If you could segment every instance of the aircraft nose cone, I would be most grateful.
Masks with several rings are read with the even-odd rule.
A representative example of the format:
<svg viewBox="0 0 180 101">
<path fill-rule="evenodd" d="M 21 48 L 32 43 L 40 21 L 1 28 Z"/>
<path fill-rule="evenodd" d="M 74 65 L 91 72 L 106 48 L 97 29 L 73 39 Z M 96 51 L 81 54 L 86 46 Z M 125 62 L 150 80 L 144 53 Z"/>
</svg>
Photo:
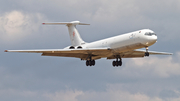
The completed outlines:
<svg viewBox="0 0 180 101">
<path fill-rule="evenodd" d="M 146 38 L 149 38 L 146 40 L 148 40 L 145 44 L 145 45 L 150 46 L 157 42 L 157 36 L 154 35 Z"/>
<path fill-rule="evenodd" d="M 157 39 L 158 39 L 156 35 L 155 40 L 157 43 Z"/>
<path fill-rule="evenodd" d="M 152 40 L 155 41 L 157 41 L 157 36 L 153 36 Z"/>
<path fill-rule="evenodd" d="M 152 36 L 150 39 L 150 43 L 154 44 L 155 43 L 157 42 L 157 36 Z"/>
</svg>

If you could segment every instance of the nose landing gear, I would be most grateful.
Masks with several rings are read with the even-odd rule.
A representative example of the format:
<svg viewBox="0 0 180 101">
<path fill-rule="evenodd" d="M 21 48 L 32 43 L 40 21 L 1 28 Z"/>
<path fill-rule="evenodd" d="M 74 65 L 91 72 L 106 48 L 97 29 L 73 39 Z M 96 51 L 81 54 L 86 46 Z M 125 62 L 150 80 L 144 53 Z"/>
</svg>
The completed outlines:
<svg viewBox="0 0 180 101">
<path fill-rule="evenodd" d="M 146 49 L 145 55 L 143 55 L 149 57 L 148 47 L 145 47 Z"/>
</svg>

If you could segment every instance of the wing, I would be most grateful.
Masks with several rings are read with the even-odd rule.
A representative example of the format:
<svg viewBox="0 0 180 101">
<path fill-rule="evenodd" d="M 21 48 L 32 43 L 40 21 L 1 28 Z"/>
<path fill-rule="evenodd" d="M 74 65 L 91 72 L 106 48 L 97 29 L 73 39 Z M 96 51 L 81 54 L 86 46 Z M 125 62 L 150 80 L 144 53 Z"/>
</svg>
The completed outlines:
<svg viewBox="0 0 180 101">
<path fill-rule="evenodd" d="M 135 50 L 131 51 L 123 53 L 124 57 L 123 55 L 123 58 L 131 58 L 140 57 L 144 57 L 146 50 Z M 150 55 L 172 55 L 173 53 L 162 52 L 152 51 L 148 51 Z"/>
<path fill-rule="evenodd" d="M 96 60 L 97 59 L 104 58 L 111 59 L 115 59 L 117 54 L 121 56 L 123 58 L 131 58 L 144 57 L 146 51 L 144 50 L 135 50 L 124 52 L 119 51 L 118 53 L 116 50 L 116 53 L 113 49 L 107 48 L 93 48 L 89 49 L 49 49 L 33 50 L 5 50 L 5 52 L 16 52 L 33 53 L 42 53 L 42 56 L 53 56 L 68 57 L 72 57 L 79 58 L 86 61 L 90 54 L 92 58 L 92 59 Z M 163 52 L 149 51 L 148 51 L 150 55 L 172 55 L 172 53 Z"/>
<path fill-rule="evenodd" d="M 144 57 L 145 55 L 146 50 L 131 50 L 133 51 L 121 52 L 119 53 L 122 58 L 133 58 Z M 148 51 L 150 55 L 172 55 L 173 53 L 162 52 L 152 51 Z M 113 55 L 109 57 L 106 58 L 109 59 L 113 59 L 117 58 Z"/>
<path fill-rule="evenodd" d="M 109 56 L 110 54 L 111 56 L 112 51 L 111 53 L 111 49 L 107 48 L 92 48 L 90 49 L 49 49 L 33 50 L 5 50 L 5 52 L 16 52 L 31 53 L 42 53 L 42 56 L 55 56 L 68 57 L 72 57 L 79 58 L 83 60 L 86 60 L 89 56 L 90 54 L 92 57 L 92 59 L 98 59 Z"/>
<path fill-rule="evenodd" d="M 148 51 L 150 53 L 148 54 L 155 55 L 173 55 L 173 53 L 163 52 L 152 51 Z M 134 52 L 143 53 L 143 54 L 147 51 L 144 50 L 134 50 Z"/>
</svg>

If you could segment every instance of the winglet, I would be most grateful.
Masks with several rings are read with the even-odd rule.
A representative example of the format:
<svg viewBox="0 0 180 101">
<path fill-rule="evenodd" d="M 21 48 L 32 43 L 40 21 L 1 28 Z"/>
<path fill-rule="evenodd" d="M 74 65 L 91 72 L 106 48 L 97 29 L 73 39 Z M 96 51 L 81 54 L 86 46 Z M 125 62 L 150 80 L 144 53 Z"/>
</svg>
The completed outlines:
<svg viewBox="0 0 180 101">
<path fill-rule="evenodd" d="M 6 52 L 8 52 L 8 50 L 3 51 Z"/>
</svg>

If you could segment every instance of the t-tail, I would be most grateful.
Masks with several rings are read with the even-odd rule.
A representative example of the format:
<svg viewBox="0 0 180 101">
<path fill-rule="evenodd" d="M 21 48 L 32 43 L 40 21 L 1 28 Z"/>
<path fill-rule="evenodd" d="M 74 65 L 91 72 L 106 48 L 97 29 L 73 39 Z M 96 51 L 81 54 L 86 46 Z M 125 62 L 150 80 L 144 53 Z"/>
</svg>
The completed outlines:
<svg viewBox="0 0 180 101">
<path fill-rule="evenodd" d="M 76 25 L 91 25 L 89 24 L 81 23 L 78 21 L 73 21 L 71 22 L 57 22 L 47 23 L 43 23 L 43 25 L 66 25 L 68 28 L 71 41 L 72 46 L 76 46 L 81 45 L 86 43 L 82 40 L 82 39 L 77 29 L 76 30 Z"/>
</svg>

